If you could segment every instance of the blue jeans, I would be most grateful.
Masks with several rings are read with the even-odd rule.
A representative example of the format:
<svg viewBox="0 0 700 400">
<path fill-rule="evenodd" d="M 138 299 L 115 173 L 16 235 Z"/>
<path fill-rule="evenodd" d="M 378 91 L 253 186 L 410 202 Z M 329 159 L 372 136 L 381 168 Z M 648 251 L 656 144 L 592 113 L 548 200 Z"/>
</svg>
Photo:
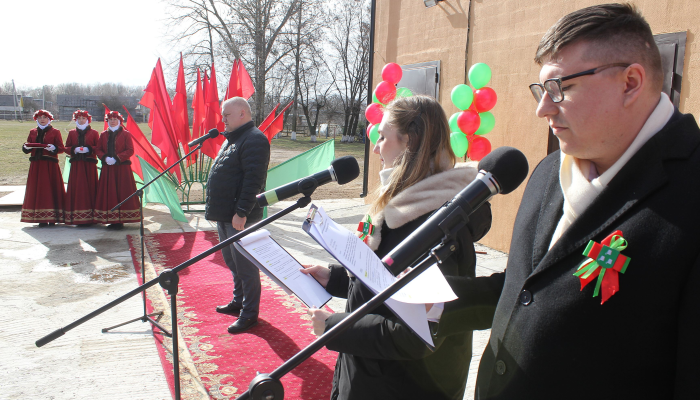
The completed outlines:
<svg viewBox="0 0 700 400">
<path fill-rule="evenodd" d="M 242 307 L 239 317 L 257 319 L 259 312 L 259 307 L 261 295 L 261 286 L 259 269 L 244 256 L 238 252 L 233 245 L 225 247 L 221 251 L 225 262 L 232 273 L 234 286 L 232 303 Z M 224 222 L 218 221 L 217 224 L 219 240 L 223 241 L 232 236 L 240 232 L 233 227 L 231 222 Z"/>
</svg>

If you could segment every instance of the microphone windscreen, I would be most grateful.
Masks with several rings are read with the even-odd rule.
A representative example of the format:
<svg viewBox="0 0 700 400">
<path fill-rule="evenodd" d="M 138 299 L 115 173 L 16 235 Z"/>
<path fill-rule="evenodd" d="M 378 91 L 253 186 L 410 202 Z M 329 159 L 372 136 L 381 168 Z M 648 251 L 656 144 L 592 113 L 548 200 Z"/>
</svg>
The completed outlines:
<svg viewBox="0 0 700 400">
<path fill-rule="evenodd" d="M 208 135 L 211 137 L 209 138 L 214 138 L 218 136 L 220 134 L 218 130 L 215 128 L 213 128 L 209 130 Z"/>
<path fill-rule="evenodd" d="M 338 184 L 342 185 L 350 182 L 359 176 L 360 171 L 358 162 L 354 157 L 350 156 L 346 156 L 338 158 L 332 161 L 331 165 L 336 175 Z"/>
<path fill-rule="evenodd" d="M 496 149 L 487 155 L 480 161 L 478 166 L 479 170 L 484 170 L 491 173 L 501 187 L 500 194 L 508 194 L 517 188 L 526 178 L 529 170 L 529 166 L 525 155 L 519 150 L 512 147 L 504 146 Z"/>
</svg>

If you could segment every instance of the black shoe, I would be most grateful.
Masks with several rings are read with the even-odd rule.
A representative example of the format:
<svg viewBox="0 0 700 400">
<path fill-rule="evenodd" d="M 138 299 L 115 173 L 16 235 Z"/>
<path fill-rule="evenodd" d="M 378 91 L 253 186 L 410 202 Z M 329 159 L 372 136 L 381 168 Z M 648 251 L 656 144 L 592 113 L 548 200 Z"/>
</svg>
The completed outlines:
<svg viewBox="0 0 700 400">
<path fill-rule="evenodd" d="M 48 223 L 48 225 L 52 227 L 55 226 L 55 223 Z"/>
<path fill-rule="evenodd" d="M 229 304 L 216 307 L 216 311 L 223 314 L 234 315 L 239 315 L 240 311 L 242 307 L 241 306 L 234 303 L 229 303 Z"/>
<path fill-rule="evenodd" d="M 124 225 L 123 223 L 115 223 L 107 226 L 108 229 L 120 230 L 123 229 Z"/>
<path fill-rule="evenodd" d="M 94 224 L 90 223 L 86 223 L 88 224 L 79 224 L 75 226 L 79 227 L 83 227 L 81 228 L 90 227 Z"/>
<path fill-rule="evenodd" d="M 39 222 L 38 227 L 47 227 L 48 225 L 48 223 L 40 223 Z"/>
<path fill-rule="evenodd" d="M 253 327 L 258 324 L 258 319 L 251 319 L 243 317 L 240 317 L 236 322 L 228 327 L 228 333 L 235 334 L 243 332 Z"/>
</svg>

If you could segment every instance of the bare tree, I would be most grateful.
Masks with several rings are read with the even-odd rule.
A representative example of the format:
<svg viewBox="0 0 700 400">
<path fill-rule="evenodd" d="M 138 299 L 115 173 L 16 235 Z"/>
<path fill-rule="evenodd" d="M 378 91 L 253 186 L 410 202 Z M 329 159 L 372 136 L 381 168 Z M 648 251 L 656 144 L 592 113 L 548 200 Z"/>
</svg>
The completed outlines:
<svg viewBox="0 0 700 400">
<path fill-rule="evenodd" d="M 339 0 L 331 6 L 332 17 L 329 32 L 329 43 L 333 53 L 331 60 L 324 59 L 333 77 L 336 89 L 344 105 L 344 134 L 349 135 L 356 134 L 361 113 L 369 91 L 368 87 L 369 61 L 369 32 L 370 28 L 369 19 L 370 14 L 368 4 L 352 0 Z"/>
<path fill-rule="evenodd" d="M 264 116 L 268 73 L 287 55 L 288 51 L 284 51 L 277 44 L 284 27 L 296 11 L 299 0 L 168 0 L 173 26 L 177 25 L 181 31 L 174 29 L 171 35 L 173 40 L 190 42 L 192 50 L 182 55 L 187 57 L 191 70 L 202 61 L 207 50 L 209 61 L 216 60 L 219 66 L 230 67 L 236 57 L 244 60 L 245 64 L 253 67 L 251 73 L 255 85 L 254 110 L 256 123 L 261 122 Z M 218 82 L 225 87 L 227 80 L 219 78 Z"/>
</svg>

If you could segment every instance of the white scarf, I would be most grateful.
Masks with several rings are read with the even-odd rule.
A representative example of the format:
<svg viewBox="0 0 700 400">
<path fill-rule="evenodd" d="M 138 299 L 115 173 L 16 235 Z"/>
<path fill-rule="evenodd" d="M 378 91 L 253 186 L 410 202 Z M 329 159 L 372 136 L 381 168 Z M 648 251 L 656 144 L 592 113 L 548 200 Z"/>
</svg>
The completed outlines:
<svg viewBox="0 0 700 400">
<path fill-rule="evenodd" d="M 114 127 L 108 126 L 108 129 L 113 132 L 117 131 L 120 127 L 121 125 L 121 120 L 116 127 Z"/>
<path fill-rule="evenodd" d="M 379 171 L 379 175 L 382 187 L 386 187 L 389 184 L 390 176 L 394 168 L 387 168 L 389 169 L 384 169 Z"/>
<path fill-rule="evenodd" d="M 598 176 L 595 166 L 589 161 L 579 159 L 561 152 L 560 174 L 560 182 L 564 196 L 563 214 L 557 226 L 549 245 L 550 250 L 570 225 L 580 216 L 629 160 L 644 144 L 667 124 L 675 111 L 673 104 L 665 93 L 661 93 L 660 101 L 632 143 L 619 159 L 606 171 L 602 175 Z"/>
<path fill-rule="evenodd" d="M 76 127 L 80 130 L 84 130 L 89 126 L 89 122 L 88 122 L 83 125 L 78 124 L 76 120 Z"/>
<path fill-rule="evenodd" d="M 49 121 L 49 124 L 43 125 L 42 125 L 37 122 L 38 127 L 43 130 L 47 128 L 45 127 L 47 127 L 51 124 Z"/>
</svg>

